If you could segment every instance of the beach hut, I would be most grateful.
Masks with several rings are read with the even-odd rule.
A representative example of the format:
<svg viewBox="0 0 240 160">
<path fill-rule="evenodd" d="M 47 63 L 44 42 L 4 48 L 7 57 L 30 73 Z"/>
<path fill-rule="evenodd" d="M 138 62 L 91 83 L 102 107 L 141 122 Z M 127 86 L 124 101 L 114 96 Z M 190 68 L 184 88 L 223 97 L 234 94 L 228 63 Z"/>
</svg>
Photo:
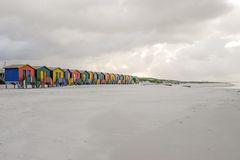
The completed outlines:
<svg viewBox="0 0 240 160">
<path fill-rule="evenodd" d="M 63 69 L 64 71 L 64 76 L 66 83 L 65 85 L 73 85 L 72 73 L 70 69 Z"/>
<path fill-rule="evenodd" d="M 100 74 L 100 80 L 101 78 L 100 84 L 106 84 L 105 75 L 102 71 Z"/>
<path fill-rule="evenodd" d="M 98 79 L 98 75 L 97 72 L 93 72 L 93 84 L 97 84 Z"/>
<path fill-rule="evenodd" d="M 89 75 L 88 71 L 80 71 L 81 75 L 82 84 L 89 84 Z"/>
<path fill-rule="evenodd" d="M 105 74 L 101 72 L 97 72 L 98 77 L 97 84 L 105 84 Z"/>
<path fill-rule="evenodd" d="M 110 80 L 111 76 L 109 73 L 104 73 L 105 77 L 105 82 L 106 84 L 110 84 Z"/>
<path fill-rule="evenodd" d="M 101 72 L 96 72 L 97 76 L 97 80 L 96 84 L 101 84 Z"/>
<path fill-rule="evenodd" d="M 78 86 L 81 82 L 80 81 L 80 71 L 75 69 L 76 70 L 71 70 L 72 74 L 72 77 L 74 84 L 78 84 Z"/>
<path fill-rule="evenodd" d="M 116 75 L 113 73 L 111 73 L 110 76 L 110 84 L 116 84 Z"/>
<path fill-rule="evenodd" d="M 125 84 L 130 84 L 130 76 L 128 75 L 124 75 L 125 80 Z"/>
<path fill-rule="evenodd" d="M 84 84 L 86 77 L 85 73 L 83 73 L 85 72 L 81 70 L 80 73 L 81 85 Z"/>
<path fill-rule="evenodd" d="M 15 65 L 11 65 L 4 67 L 5 69 L 5 76 L 6 88 L 8 84 L 13 84 L 18 86 L 18 88 L 27 88 L 28 85 L 32 85 L 32 87 L 34 87 L 36 83 L 35 78 L 35 69 L 31 66 L 27 64 L 19 64 Z"/>
<path fill-rule="evenodd" d="M 116 78 L 116 84 L 121 84 L 121 78 L 120 74 L 115 74 Z"/>
<path fill-rule="evenodd" d="M 35 75 L 37 83 L 36 82 L 37 87 L 42 86 L 40 87 L 45 87 L 45 85 L 52 86 L 51 70 L 48 67 L 44 66 L 36 66 L 32 67 L 35 69 Z"/>
<path fill-rule="evenodd" d="M 127 84 L 127 75 L 123 75 L 124 77 L 124 84 Z"/>
<path fill-rule="evenodd" d="M 49 68 L 51 72 L 51 77 L 53 81 L 53 85 L 57 86 L 61 86 L 66 85 L 66 81 L 64 77 L 64 70 L 58 67 L 49 67 Z"/>
<path fill-rule="evenodd" d="M 120 74 L 120 84 L 125 84 L 125 78 L 123 74 Z"/>
<path fill-rule="evenodd" d="M 94 78 L 94 73 L 92 71 L 88 71 L 89 77 L 89 84 L 93 84 Z"/>
</svg>

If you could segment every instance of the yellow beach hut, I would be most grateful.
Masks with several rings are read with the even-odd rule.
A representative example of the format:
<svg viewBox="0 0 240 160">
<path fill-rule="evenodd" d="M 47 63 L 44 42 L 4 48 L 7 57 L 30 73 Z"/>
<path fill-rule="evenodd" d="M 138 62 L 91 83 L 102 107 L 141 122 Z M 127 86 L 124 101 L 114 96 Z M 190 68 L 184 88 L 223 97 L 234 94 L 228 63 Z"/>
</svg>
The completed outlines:
<svg viewBox="0 0 240 160">
<path fill-rule="evenodd" d="M 116 82 L 116 75 L 113 73 L 111 73 L 110 76 L 110 84 L 115 84 Z"/>
<path fill-rule="evenodd" d="M 65 85 L 66 83 L 65 79 L 64 78 L 64 70 L 58 67 L 49 67 L 49 68 L 51 71 L 51 76 L 53 81 L 53 85 L 60 86 Z"/>
<path fill-rule="evenodd" d="M 89 83 L 92 84 L 93 84 L 94 80 L 94 72 L 90 71 L 88 72 L 89 74 Z"/>
</svg>

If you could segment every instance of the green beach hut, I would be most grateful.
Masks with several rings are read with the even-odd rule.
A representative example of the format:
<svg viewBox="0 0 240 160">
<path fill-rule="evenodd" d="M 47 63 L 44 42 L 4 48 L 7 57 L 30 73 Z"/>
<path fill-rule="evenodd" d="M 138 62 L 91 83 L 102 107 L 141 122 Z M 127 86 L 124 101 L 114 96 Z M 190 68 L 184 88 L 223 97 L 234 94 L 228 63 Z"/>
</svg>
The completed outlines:
<svg viewBox="0 0 240 160">
<path fill-rule="evenodd" d="M 52 86 L 51 70 L 48 67 L 44 66 L 33 66 L 33 67 L 35 70 L 35 75 L 38 85 L 37 83 L 37 87 L 42 86 L 40 87 L 45 87 L 45 85 Z"/>
</svg>

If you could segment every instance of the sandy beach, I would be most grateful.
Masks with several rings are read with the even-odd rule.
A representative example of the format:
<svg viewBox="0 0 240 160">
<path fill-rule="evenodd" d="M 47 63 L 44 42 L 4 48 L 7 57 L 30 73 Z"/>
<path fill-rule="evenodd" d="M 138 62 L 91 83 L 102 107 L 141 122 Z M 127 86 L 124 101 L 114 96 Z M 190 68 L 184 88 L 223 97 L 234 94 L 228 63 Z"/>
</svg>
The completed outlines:
<svg viewBox="0 0 240 160">
<path fill-rule="evenodd" d="M 240 88 L 222 87 L 219 85 L 210 84 L 212 85 L 194 85 L 190 88 L 183 87 L 180 85 L 173 86 L 153 85 L 127 85 L 83 86 L 43 89 L 0 89 L 0 159 L 3 160 L 161 160 L 240 160 L 240 142 L 239 138 L 240 132 Z"/>
</svg>

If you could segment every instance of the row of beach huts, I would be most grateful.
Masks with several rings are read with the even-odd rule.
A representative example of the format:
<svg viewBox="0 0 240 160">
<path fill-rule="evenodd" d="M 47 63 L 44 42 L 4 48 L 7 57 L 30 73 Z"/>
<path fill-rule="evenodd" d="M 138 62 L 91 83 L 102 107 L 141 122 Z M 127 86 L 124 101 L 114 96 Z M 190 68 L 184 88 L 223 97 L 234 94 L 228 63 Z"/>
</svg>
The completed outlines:
<svg viewBox="0 0 240 160">
<path fill-rule="evenodd" d="M 5 83 L 7 88 L 9 84 L 13 84 L 15 89 L 15 87 L 20 88 L 29 88 L 27 87 L 35 88 L 54 87 L 74 85 L 90 85 L 95 84 L 93 85 L 106 84 L 134 84 L 139 82 L 138 78 L 135 76 L 119 74 L 111 73 L 96 72 L 83 70 L 71 69 L 63 69 L 59 67 L 36 66 L 32 66 L 28 64 L 19 64 L 15 65 L 11 65 L 4 67 L 5 72 L 4 73 L 4 77 Z"/>
</svg>

